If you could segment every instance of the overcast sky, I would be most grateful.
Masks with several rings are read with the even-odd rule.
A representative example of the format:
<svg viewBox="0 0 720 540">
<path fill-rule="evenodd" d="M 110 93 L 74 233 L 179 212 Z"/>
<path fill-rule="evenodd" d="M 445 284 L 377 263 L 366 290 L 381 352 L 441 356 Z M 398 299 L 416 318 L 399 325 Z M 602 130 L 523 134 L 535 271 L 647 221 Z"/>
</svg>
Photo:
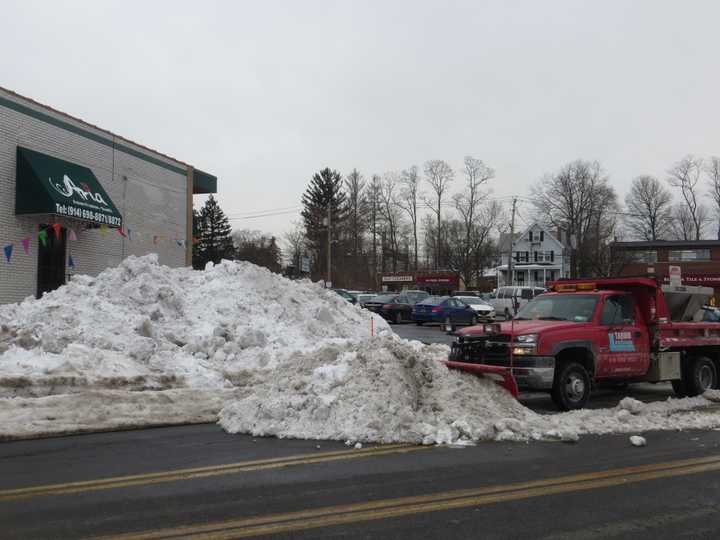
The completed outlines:
<svg viewBox="0 0 720 540">
<path fill-rule="evenodd" d="M 666 168 L 686 154 L 720 155 L 720 2 L 710 1 L 422 1 L 148 2 L 3 1 L 3 30 L 0 34 L 0 85 L 38 100 L 217 175 L 220 205 L 230 216 L 296 207 L 312 173 L 326 165 L 347 174 L 355 166 L 366 176 L 442 158 L 459 170 L 464 155 L 478 157 L 496 169 L 495 195 L 528 195 L 529 185 L 576 157 L 600 161 L 623 199 L 630 179 L 643 173 L 664 177 Z M 232 221 L 235 228 L 253 228 L 280 235 L 298 215 L 286 214 L 273 217 Z"/>
</svg>

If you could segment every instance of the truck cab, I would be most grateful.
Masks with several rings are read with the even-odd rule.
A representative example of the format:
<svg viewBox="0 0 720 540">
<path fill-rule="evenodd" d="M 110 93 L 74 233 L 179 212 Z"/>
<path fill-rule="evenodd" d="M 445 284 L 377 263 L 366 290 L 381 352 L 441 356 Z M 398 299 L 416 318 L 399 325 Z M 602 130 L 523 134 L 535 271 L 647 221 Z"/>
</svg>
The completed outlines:
<svg viewBox="0 0 720 540">
<path fill-rule="evenodd" d="M 708 389 L 717 387 L 720 357 L 720 323 L 693 322 L 694 311 L 700 308 L 713 290 L 699 287 L 666 288 L 649 278 L 615 278 L 594 281 L 582 280 L 555 282 L 551 291 L 536 297 L 523 306 L 512 320 L 500 324 L 480 325 L 460 330 L 451 350 L 449 365 L 462 370 L 461 364 L 475 364 L 466 371 L 483 372 L 482 366 L 487 366 L 487 372 L 496 372 L 503 367 L 520 388 L 549 391 L 558 407 L 566 411 L 586 406 L 593 386 L 602 382 L 614 383 L 671 381 L 678 395 L 697 395 Z"/>
</svg>

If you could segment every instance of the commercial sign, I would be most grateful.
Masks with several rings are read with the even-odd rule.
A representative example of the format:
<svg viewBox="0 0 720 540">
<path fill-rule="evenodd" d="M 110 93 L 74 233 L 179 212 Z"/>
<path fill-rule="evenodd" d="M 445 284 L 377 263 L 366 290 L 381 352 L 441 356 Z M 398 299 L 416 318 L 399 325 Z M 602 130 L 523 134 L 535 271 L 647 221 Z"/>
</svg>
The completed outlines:
<svg viewBox="0 0 720 540">
<path fill-rule="evenodd" d="M 391 275 L 387 276 L 382 276 L 382 282 L 385 283 L 408 282 L 414 282 L 415 280 L 414 275 Z"/>
<path fill-rule="evenodd" d="M 89 168 L 25 148 L 17 147 L 16 207 L 15 211 L 17 215 L 30 214 L 45 214 L 58 215 L 112 227 L 122 227 L 122 216 L 94 174 Z"/>
<path fill-rule="evenodd" d="M 458 278 L 454 276 L 426 275 L 428 276 L 418 276 L 417 281 L 418 285 L 431 285 L 435 284 L 444 285 L 458 285 Z"/>
<path fill-rule="evenodd" d="M 670 265 L 668 270 L 670 283 L 673 286 L 680 286 L 682 283 L 682 274 L 681 267 L 679 266 Z"/>
<path fill-rule="evenodd" d="M 694 286 L 720 287 L 720 274 L 684 274 L 681 278 L 683 285 Z M 666 277 L 664 281 L 668 282 L 669 280 L 672 284 L 671 278 Z"/>
</svg>

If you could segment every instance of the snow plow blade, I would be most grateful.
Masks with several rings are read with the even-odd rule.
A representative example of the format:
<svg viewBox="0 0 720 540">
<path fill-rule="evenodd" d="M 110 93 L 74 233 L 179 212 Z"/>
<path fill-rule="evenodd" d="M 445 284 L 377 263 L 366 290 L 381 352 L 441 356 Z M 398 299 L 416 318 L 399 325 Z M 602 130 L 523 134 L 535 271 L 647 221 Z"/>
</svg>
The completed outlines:
<svg viewBox="0 0 720 540">
<path fill-rule="evenodd" d="M 506 389 L 513 397 L 517 398 L 519 392 L 517 383 L 509 368 L 480 364 L 473 364 L 461 362 L 449 361 L 445 361 L 447 368 L 463 371 L 487 378 Z"/>
</svg>

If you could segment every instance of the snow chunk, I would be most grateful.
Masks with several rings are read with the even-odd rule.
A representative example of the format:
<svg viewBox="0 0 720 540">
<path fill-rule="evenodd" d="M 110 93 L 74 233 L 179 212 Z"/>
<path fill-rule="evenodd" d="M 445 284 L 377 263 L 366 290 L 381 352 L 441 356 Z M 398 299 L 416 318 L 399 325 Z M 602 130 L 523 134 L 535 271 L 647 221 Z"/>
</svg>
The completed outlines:
<svg viewBox="0 0 720 540">
<path fill-rule="evenodd" d="M 631 436 L 630 439 L 631 444 L 636 447 L 642 447 L 646 446 L 647 442 L 645 438 L 641 436 Z"/>
</svg>

